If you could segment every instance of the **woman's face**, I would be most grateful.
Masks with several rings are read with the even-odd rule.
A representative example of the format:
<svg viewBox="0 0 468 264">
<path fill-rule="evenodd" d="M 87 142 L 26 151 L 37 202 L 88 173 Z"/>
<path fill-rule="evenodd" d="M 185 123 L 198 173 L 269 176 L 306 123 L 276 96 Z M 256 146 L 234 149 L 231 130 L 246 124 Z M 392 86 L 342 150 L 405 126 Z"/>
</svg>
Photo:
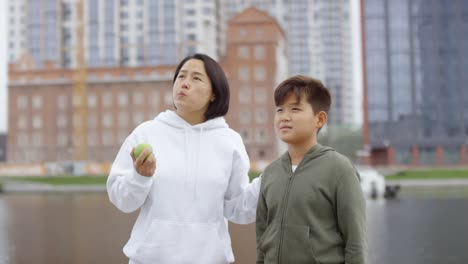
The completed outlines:
<svg viewBox="0 0 468 264">
<path fill-rule="evenodd" d="M 190 59 L 184 64 L 179 72 L 173 85 L 173 97 L 174 103 L 177 109 L 177 112 L 187 114 L 199 114 L 203 116 L 207 110 L 210 102 L 214 100 L 214 96 L 212 89 L 211 82 L 206 72 L 203 61 L 196 59 Z"/>
</svg>

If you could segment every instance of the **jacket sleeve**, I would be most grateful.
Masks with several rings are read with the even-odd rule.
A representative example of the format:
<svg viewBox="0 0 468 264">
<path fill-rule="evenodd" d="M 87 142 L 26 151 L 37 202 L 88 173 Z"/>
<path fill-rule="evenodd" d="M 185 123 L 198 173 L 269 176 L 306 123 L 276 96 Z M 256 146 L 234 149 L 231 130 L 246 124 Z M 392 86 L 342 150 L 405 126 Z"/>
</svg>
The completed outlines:
<svg viewBox="0 0 468 264">
<path fill-rule="evenodd" d="M 260 190 L 257 208 L 256 215 L 256 246 L 257 244 L 256 251 L 256 263 L 259 264 L 263 264 L 264 262 L 264 252 L 261 251 L 259 246 L 261 241 L 261 239 L 266 229 L 267 225 L 267 218 L 268 210 L 263 192 L 263 184 Z"/>
<path fill-rule="evenodd" d="M 250 162 L 246 151 L 242 141 L 240 143 L 242 146 L 234 152 L 231 173 L 229 182 L 224 199 L 224 216 L 231 222 L 239 224 L 247 224 L 255 222 L 256 209 L 261 181 L 261 177 L 255 178 L 249 185 L 249 178 L 248 174 L 250 166 Z"/>
<path fill-rule="evenodd" d="M 366 263 L 367 242 L 366 235 L 366 208 L 365 201 L 359 181 L 358 175 L 354 168 L 351 167 L 344 172 L 337 184 L 337 191 L 336 195 L 337 199 L 337 219 L 338 225 L 342 234 L 345 245 L 345 263 L 350 264 L 362 264 Z"/>
<path fill-rule="evenodd" d="M 146 177 L 138 174 L 134 168 L 132 159 L 130 153 L 134 145 L 131 134 L 125 141 L 121 147 L 114 162 L 113 163 L 107 181 L 107 190 L 110 201 L 120 210 L 126 213 L 129 213 L 134 211 L 141 207 L 145 201 L 152 185 L 153 177 Z"/>
</svg>

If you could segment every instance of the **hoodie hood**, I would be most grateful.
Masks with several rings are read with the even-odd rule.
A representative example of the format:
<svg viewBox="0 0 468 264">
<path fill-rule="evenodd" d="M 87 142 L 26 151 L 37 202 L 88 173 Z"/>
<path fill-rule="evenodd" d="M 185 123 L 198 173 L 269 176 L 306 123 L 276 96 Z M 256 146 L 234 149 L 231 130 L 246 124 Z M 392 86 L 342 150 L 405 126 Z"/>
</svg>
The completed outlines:
<svg viewBox="0 0 468 264">
<path fill-rule="evenodd" d="M 335 151 L 334 149 L 326 146 L 323 146 L 317 143 L 316 145 L 315 145 L 305 154 L 303 159 L 298 166 L 298 169 L 301 164 L 307 163 L 311 160 L 313 160 L 322 156 L 328 153 L 328 152 Z M 292 164 L 291 161 L 288 151 L 281 157 L 282 163 L 290 169 Z"/>
<path fill-rule="evenodd" d="M 195 125 L 190 124 L 181 117 L 174 111 L 168 110 L 162 112 L 153 119 L 166 124 L 176 129 L 184 129 L 191 128 L 195 130 L 201 130 L 201 131 L 205 130 L 205 131 L 214 129 L 223 128 L 228 128 L 228 125 L 223 117 L 219 117 L 211 119 L 199 124 Z"/>
</svg>

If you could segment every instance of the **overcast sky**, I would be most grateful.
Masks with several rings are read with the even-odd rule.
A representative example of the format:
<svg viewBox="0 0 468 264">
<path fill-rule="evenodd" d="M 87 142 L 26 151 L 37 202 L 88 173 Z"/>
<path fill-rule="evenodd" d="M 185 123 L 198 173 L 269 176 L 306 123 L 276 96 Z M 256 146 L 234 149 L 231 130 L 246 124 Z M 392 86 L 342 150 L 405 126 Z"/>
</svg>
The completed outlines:
<svg viewBox="0 0 468 264">
<path fill-rule="evenodd" d="M 7 5 L 8 1 L 0 0 L 0 133 L 6 131 L 7 125 L 7 93 L 6 89 L 7 79 L 7 42 L 8 44 L 7 35 L 7 20 L 8 14 Z"/>
</svg>

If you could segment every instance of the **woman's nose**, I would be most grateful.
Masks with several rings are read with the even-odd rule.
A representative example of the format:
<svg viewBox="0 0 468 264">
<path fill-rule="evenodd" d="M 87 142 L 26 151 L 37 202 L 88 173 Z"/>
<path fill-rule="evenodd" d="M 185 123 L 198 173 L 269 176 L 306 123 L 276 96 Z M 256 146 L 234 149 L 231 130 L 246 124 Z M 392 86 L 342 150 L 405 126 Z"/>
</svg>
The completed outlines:
<svg viewBox="0 0 468 264">
<path fill-rule="evenodd" d="M 190 85 L 188 81 L 189 80 L 183 80 L 181 84 L 181 87 L 187 89 L 189 89 Z"/>
</svg>

